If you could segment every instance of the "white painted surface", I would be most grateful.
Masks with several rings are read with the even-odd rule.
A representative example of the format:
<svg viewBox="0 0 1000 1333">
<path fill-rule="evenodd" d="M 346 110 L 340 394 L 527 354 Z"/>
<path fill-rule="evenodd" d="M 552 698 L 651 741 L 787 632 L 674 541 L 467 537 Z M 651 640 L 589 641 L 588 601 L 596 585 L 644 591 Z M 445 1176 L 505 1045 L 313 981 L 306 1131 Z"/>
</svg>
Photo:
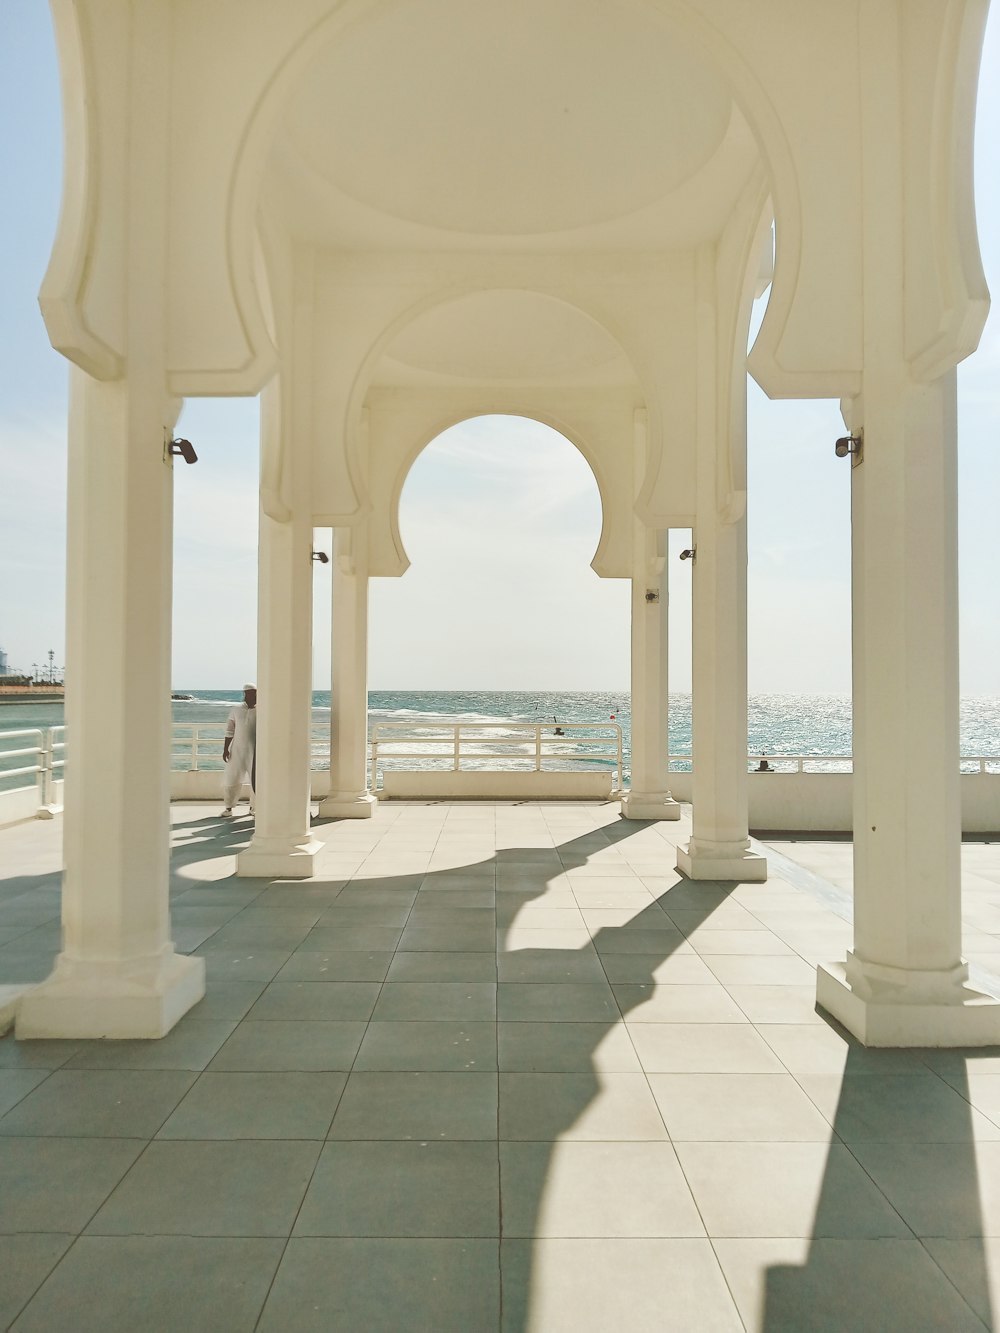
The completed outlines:
<svg viewBox="0 0 1000 1333">
<path fill-rule="evenodd" d="M 979 0 L 910 6 L 878 0 L 827 6 L 705 1 L 596 7 L 585 24 L 572 0 L 475 5 L 456 0 L 258 5 L 249 24 L 244 0 L 182 5 L 78 0 L 54 6 L 67 131 L 65 197 L 40 304 L 53 345 L 95 380 L 74 392 L 67 694 L 76 765 L 67 798 L 67 950 L 94 984 L 103 958 L 116 1004 L 115 966 L 165 948 L 170 586 L 170 492 L 161 436 L 181 395 L 256 393 L 275 376 L 262 452 L 263 576 L 273 585 L 261 604 L 262 795 L 254 852 L 300 848 L 308 832 L 307 673 L 310 653 L 303 600 L 312 527 L 357 528 L 372 575 L 400 576 L 408 564 L 395 515 L 404 479 L 420 449 L 448 424 L 483 412 L 523 413 L 561 429 L 587 457 L 601 494 L 604 527 L 592 565 L 602 577 L 632 577 L 634 522 L 653 532 L 695 525 L 694 831 L 681 863 L 695 876 L 747 868 L 748 786 L 745 764 L 745 381 L 747 313 L 774 216 L 774 283 L 749 368 L 770 395 L 839 397 L 869 441 L 854 489 L 859 956 L 900 976 L 949 974 L 956 955 L 955 869 L 960 822 L 955 743 L 954 496 L 949 462 L 954 423 L 941 383 L 976 345 L 989 307 L 975 233 L 970 144 L 985 5 Z M 633 459 L 635 413 L 647 420 L 644 456 Z"/>
<path fill-rule="evenodd" d="M 444 771 L 432 772 L 388 770 L 383 774 L 383 786 L 379 794 L 382 799 L 440 798 L 501 799 L 612 799 L 612 775 L 608 772 L 522 772 Z"/>
</svg>

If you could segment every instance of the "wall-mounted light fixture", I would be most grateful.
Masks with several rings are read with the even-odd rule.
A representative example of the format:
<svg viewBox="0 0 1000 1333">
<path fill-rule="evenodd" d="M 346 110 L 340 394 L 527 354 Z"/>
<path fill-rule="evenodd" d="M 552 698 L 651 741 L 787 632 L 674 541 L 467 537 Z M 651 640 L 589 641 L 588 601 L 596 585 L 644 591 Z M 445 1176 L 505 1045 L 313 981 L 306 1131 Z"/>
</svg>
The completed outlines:
<svg viewBox="0 0 1000 1333">
<path fill-rule="evenodd" d="M 318 562 L 325 565 L 329 563 L 329 557 L 324 551 L 313 551 L 311 557 L 313 562 Z"/>
<path fill-rule="evenodd" d="M 645 601 L 650 604 L 659 603 L 660 599 L 660 593 L 658 589 L 650 588 L 645 590 Z"/>
<path fill-rule="evenodd" d="M 852 457 L 852 467 L 859 465 L 863 459 L 863 444 L 864 438 L 863 429 L 856 435 L 850 435 L 836 439 L 835 451 L 837 458 Z"/>
<path fill-rule="evenodd" d="M 683 561 L 696 559 L 696 550 L 693 548 L 688 548 L 680 552 L 679 558 Z"/>
<path fill-rule="evenodd" d="M 189 440 L 181 438 L 171 439 L 168 447 L 168 451 L 171 456 L 181 456 L 187 464 L 195 464 L 198 460 L 198 456 L 193 446 Z"/>
</svg>

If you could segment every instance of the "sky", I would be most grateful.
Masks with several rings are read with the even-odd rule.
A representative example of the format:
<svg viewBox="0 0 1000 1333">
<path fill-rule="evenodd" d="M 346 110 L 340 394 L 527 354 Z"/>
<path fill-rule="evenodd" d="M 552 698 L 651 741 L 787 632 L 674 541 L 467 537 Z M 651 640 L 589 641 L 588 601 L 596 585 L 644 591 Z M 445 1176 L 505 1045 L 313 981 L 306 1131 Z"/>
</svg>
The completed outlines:
<svg viewBox="0 0 1000 1333">
<path fill-rule="evenodd" d="M 412 567 L 402 579 L 374 579 L 371 592 L 370 685 L 372 689 L 626 690 L 629 676 L 628 582 L 598 579 L 589 566 L 601 531 L 597 486 L 579 452 L 559 435 L 536 422 L 496 417 L 461 423 L 428 446 L 415 463 L 404 489 L 399 522 Z M 29 669 L 54 648 L 58 666 L 64 662 L 66 365 L 49 346 L 35 300 L 53 237 L 62 185 L 58 70 L 45 0 L 0 0 L 0 408 L 0 643 L 14 667 Z M 748 678 L 751 693 L 850 693 L 850 572 L 849 467 L 834 457 L 833 442 L 844 428 L 835 402 L 770 402 L 751 381 L 748 386 L 749 578 Z M 174 687 L 230 688 L 255 675 L 258 414 L 256 400 L 189 400 L 177 430 L 195 441 L 200 463 L 175 467 Z M 964 695 L 1000 695 L 1000 546 L 995 537 L 1000 485 L 1000 313 L 993 312 L 978 352 L 959 369 L 961 682 Z M 981 246 L 990 287 L 1000 293 L 1000 174 L 995 167 L 1000 138 L 1000 14 L 995 4 L 987 32 L 977 130 L 977 193 Z M 690 565 L 676 559 L 689 534 L 675 533 L 670 562 L 670 688 L 690 689 Z M 330 569 L 315 565 L 314 684 L 328 688 Z"/>
</svg>

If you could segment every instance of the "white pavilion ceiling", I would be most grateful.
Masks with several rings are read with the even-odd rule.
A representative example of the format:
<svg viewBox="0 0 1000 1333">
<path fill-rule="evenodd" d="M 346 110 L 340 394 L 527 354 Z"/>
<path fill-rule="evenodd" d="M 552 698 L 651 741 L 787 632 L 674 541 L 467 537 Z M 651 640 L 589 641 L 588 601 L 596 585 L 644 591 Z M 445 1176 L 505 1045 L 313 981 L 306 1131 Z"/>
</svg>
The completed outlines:
<svg viewBox="0 0 1000 1333">
<path fill-rule="evenodd" d="M 592 387 L 633 384 L 635 374 L 618 344 L 594 322 L 567 304 L 539 294 L 521 291 L 489 291 L 471 294 L 437 306 L 416 319 L 394 339 L 379 365 L 373 382 L 383 385 L 472 382 L 498 384 L 586 384 Z"/>
<path fill-rule="evenodd" d="M 573 0 L 502 0 L 408 0 L 373 8 L 321 54 L 289 105 L 272 156 L 269 187 L 293 233 L 336 246 L 420 248 L 444 244 L 467 248 L 500 241 L 507 248 L 573 239 L 574 246 L 645 248 L 681 244 L 715 231 L 753 164 L 756 148 L 723 82 L 688 41 L 629 0 L 601 5 Z"/>
</svg>

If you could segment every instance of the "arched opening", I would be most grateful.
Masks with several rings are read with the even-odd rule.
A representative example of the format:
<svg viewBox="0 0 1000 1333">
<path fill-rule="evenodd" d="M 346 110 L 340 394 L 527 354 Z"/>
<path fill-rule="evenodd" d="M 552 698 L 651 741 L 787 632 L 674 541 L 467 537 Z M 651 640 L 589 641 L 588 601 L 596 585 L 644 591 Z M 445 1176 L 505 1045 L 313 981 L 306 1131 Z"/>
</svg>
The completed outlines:
<svg viewBox="0 0 1000 1333">
<path fill-rule="evenodd" d="M 602 505 L 594 474 L 580 451 L 550 426 L 529 418 L 497 415 L 468 418 L 437 436 L 422 452 L 407 475 L 400 506 L 400 529 L 412 566 L 402 579 L 376 579 L 372 590 L 371 675 L 372 690 L 515 692 L 521 713 L 541 694 L 579 695 L 575 708 L 586 709 L 585 696 L 596 691 L 605 699 L 624 701 L 628 679 L 628 589 L 625 580 L 599 579 L 590 566 L 602 532 Z"/>
<path fill-rule="evenodd" d="M 834 441 L 846 432 L 837 401 L 830 399 L 771 399 L 748 373 L 746 380 L 747 420 L 748 562 L 747 620 L 748 682 L 748 751 L 752 754 L 851 753 L 851 608 L 850 467 L 834 455 Z M 769 285 L 753 304 L 748 344 L 754 344 L 773 292 Z"/>
</svg>

